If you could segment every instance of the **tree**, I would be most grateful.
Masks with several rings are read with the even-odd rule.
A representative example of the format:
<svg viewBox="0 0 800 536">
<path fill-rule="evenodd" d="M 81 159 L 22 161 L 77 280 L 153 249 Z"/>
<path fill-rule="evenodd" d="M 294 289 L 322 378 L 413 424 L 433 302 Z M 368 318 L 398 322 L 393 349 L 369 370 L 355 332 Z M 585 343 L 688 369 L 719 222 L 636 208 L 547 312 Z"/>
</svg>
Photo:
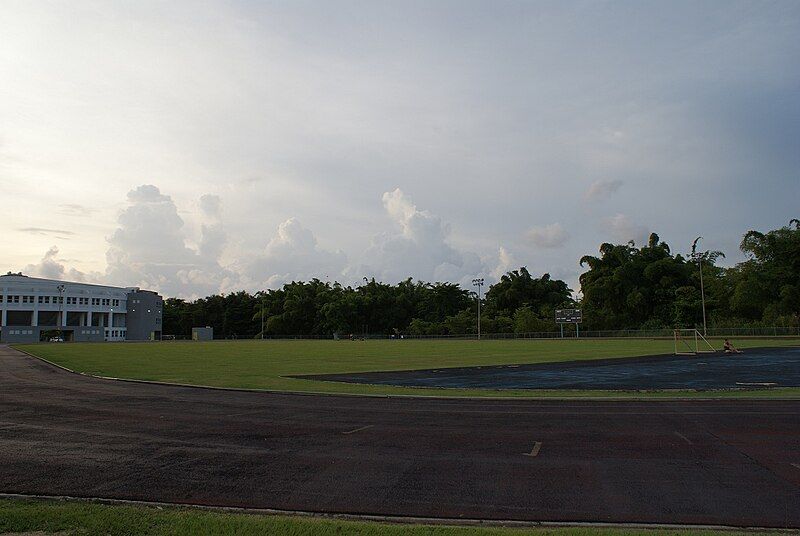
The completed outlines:
<svg viewBox="0 0 800 536">
<path fill-rule="evenodd" d="M 731 274 L 735 281 L 731 307 L 734 314 L 747 318 L 754 319 L 774 320 L 780 315 L 793 318 L 795 323 L 800 315 L 800 220 L 792 219 L 787 226 L 764 233 L 753 230 L 749 231 L 744 235 L 740 248 L 749 258 L 734 269 Z"/>
</svg>

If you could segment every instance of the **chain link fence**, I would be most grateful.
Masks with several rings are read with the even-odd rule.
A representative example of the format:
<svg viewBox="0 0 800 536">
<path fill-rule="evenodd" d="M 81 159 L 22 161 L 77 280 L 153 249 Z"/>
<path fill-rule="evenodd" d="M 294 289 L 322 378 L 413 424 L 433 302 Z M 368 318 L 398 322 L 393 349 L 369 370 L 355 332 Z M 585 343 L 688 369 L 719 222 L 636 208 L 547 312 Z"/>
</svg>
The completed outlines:
<svg viewBox="0 0 800 536">
<path fill-rule="evenodd" d="M 654 339 L 659 338 L 672 339 L 674 335 L 674 329 L 624 330 L 585 330 L 581 329 L 578 333 L 573 327 L 565 328 L 562 336 L 562 331 L 551 331 L 516 333 L 482 333 L 480 338 L 488 340 L 519 339 L 566 339 L 631 338 Z M 463 334 L 431 335 L 407 334 L 360 334 L 331 336 L 317 335 L 267 335 L 265 339 L 327 340 L 332 339 L 346 340 L 350 339 L 357 340 L 405 339 L 448 340 L 463 340 L 478 339 L 477 335 L 473 333 Z M 800 337 L 800 327 L 775 327 L 708 328 L 706 337 Z M 701 328 L 697 330 L 702 334 Z"/>
</svg>

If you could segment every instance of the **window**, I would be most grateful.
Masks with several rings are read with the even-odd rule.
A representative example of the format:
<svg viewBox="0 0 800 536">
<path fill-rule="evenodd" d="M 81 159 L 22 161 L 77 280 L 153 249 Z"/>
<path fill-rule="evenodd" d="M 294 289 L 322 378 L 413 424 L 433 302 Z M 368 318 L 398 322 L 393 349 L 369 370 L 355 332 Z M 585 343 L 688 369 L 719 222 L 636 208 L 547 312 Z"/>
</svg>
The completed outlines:
<svg viewBox="0 0 800 536">
<path fill-rule="evenodd" d="M 0 302 L 1 304 L 4 300 L 4 296 L 2 295 L 0 295 Z"/>
<path fill-rule="evenodd" d="M 39 296 L 38 299 L 38 303 L 40 304 L 44 303 L 44 296 Z"/>
</svg>

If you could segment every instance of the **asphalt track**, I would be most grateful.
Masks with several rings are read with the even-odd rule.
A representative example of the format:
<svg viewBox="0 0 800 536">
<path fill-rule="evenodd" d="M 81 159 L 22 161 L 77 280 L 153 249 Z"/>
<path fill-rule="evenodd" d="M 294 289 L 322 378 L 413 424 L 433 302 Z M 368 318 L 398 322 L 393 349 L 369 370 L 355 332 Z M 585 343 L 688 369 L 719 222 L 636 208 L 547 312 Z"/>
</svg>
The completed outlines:
<svg viewBox="0 0 800 536">
<path fill-rule="evenodd" d="M 800 347 L 775 348 L 749 349 L 744 353 L 727 355 L 723 353 L 683 356 L 667 355 L 520 365 L 484 366 L 401 371 L 295 376 L 299 378 L 367 384 L 418 387 L 505 389 L 651 390 L 662 389 L 693 389 L 697 390 L 769 387 L 800 387 Z"/>
<path fill-rule="evenodd" d="M 800 401 L 554 401 L 376 398 L 255 393 L 111 381 L 71 374 L 0 345 L 0 492 L 94 497 L 339 513 L 538 521 L 667 523 L 800 528 Z"/>
</svg>

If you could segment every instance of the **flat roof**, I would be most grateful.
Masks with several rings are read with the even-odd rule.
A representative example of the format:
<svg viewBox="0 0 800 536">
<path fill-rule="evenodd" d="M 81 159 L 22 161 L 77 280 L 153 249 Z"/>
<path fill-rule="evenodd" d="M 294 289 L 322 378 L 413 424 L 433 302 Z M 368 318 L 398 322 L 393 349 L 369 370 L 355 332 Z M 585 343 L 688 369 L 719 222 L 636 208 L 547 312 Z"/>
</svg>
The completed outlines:
<svg viewBox="0 0 800 536">
<path fill-rule="evenodd" d="M 52 279 L 41 278 L 28 276 L 20 273 L 8 273 L 0 276 L 0 283 L 4 282 L 25 283 L 29 282 L 45 284 L 64 284 L 84 286 L 88 286 L 118 290 L 133 291 L 137 291 L 142 290 L 138 287 L 122 287 L 110 285 L 105 285 L 90 283 Z"/>
</svg>

